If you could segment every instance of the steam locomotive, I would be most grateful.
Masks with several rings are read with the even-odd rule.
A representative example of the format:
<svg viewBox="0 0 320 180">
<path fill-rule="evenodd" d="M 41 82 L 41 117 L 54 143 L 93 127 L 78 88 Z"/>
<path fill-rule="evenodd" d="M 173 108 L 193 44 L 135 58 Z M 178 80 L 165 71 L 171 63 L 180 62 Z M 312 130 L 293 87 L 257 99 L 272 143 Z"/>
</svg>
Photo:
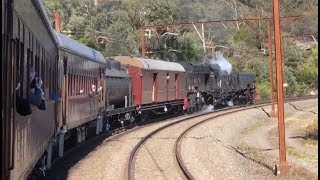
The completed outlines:
<svg viewBox="0 0 320 180">
<path fill-rule="evenodd" d="M 199 64 L 194 63 L 172 62 L 135 57 L 121 56 L 105 59 L 101 53 L 75 41 L 64 35 L 53 30 L 40 0 L 27 1 L 19 0 L 12 1 L 8 0 L 2 0 L 2 60 L 2 83 L 4 87 L 2 93 L 2 138 L 3 142 L 2 157 L 2 179 L 26 179 L 31 173 L 45 173 L 46 169 L 50 169 L 53 158 L 63 156 L 66 148 L 81 142 L 93 136 L 116 128 L 134 124 L 139 121 L 146 121 L 156 115 L 181 112 L 192 113 L 200 110 L 207 105 L 233 105 L 253 103 L 255 91 L 255 77 L 248 73 L 229 72 L 223 71 L 218 64 L 203 63 Z M 30 74 L 34 70 L 37 78 L 41 78 L 43 82 L 42 87 L 45 108 L 41 108 L 30 103 L 30 99 L 34 94 L 30 85 L 34 78 Z"/>
</svg>

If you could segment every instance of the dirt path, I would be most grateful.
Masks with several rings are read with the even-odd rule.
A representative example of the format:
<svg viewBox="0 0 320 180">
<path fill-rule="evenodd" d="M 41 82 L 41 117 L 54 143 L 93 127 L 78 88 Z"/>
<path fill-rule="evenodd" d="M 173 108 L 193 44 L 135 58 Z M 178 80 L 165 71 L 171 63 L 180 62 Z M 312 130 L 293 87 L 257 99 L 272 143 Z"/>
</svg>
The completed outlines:
<svg viewBox="0 0 320 180">
<path fill-rule="evenodd" d="M 285 106 L 286 140 L 287 154 L 287 161 L 297 168 L 299 172 L 297 173 L 304 173 L 312 178 L 318 178 L 318 152 L 317 141 L 311 142 L 305 139 L 305 129 L 309 124 L 318 119 L 318 100 L 309 100 L 307 101 L 291 103 L 293 105 L 287 104 Z M 261 119 L 260 123 L 254 124 L 243 133 L 240 139 L 239 146 L 246 147 L 250 147 L 257 150 L 259 153 L 273 157 L 271 161 L 264 162 L 270 166 L 273 166 L 277 161 L 279 153 L 278 144 L 278 128 L 277 130 L 278 123 L 276 118 L 272 120 L 269 118 L 260 117 Z M 266 112 L 271 111 L 267 107 Z"/>
</svg>

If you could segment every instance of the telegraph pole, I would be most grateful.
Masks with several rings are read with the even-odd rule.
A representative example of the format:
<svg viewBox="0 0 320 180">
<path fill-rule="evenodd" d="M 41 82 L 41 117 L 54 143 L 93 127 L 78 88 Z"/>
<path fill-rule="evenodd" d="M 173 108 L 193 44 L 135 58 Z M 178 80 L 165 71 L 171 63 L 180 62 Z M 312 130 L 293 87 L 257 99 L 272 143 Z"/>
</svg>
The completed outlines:
<svg viewBox="0 0 320 180">
<path fill-rule="evenodd" d="M 283 77 L 281 47 L 281 40 L 280 19 L 280 7 L 279 0 L 273 0 L 274 25 L 275 33 L 274 32 L 275 46 L 276 63 L 277 67 L 277 84 L 278 106 L 278 121 L 279 143 L 279 164 L 277 164 L 277 174 L 280 174 L 285 176 L 288 175 L 289 167 L 290 169 L 290 164 L 287 163 L 286 158 L 285 132 L 284 113 L 284 109 L 283 88 Z"/>
<path fill-rule="evenodd" d="M 55 12 L 54 15 L 55 26 L 55 30 L 58 32 L 61 32 L 61 16 L 59 12 Z"/>
<path fill-rule="evenodd" d="M 141 41 L 141 55 L 144 59 L 145 57 L 146 50 L 145 43 L 145 32 L 144 34 L 145 29 L 143 28 L 140 29 Z"/>
</svg>

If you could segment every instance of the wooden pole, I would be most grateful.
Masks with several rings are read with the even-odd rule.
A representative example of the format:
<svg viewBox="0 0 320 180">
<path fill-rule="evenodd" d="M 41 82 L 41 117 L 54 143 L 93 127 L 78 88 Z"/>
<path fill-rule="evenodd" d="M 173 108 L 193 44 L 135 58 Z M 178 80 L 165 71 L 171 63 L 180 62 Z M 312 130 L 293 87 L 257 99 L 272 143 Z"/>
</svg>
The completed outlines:
<svg viewBox="0 0 320 180">
<path fill-rule="evenodd" d="M 145 43 L 145 39 L 144 28 L 142 28 L 140 29 L 141 39 L 141 55 L 144 59 L 146 51 Z"/>
<path fill-rule="evenodd" d="M 280 19 L 280 7 L 279 0 L 273 0 L 273 5 L 274 23 L 275 35 L 274 33 L 275 44 L 276 66 L 277 64 L 276 70 L 277 68 L 277 81 L 278 109 L 278 122 L 279 144 L 279 164 L 276 166 L 278 167 L 277 174 L 280 174 L 285 176 L 289 174 L 288 173 L 290 166 L 287 162 L 286 159 L 286 155 L 285 134 L 284 111 L 284 107 L 283 86 L 283 72 L 281 48 L 281 40 Z"/>
<path fill-rule="evenodd" d="M 54 15 L 55 26 L 55 30 L 58 32 L 61 32 L 61 16 L 59 12 L 55 12 Z"/>
</svg>

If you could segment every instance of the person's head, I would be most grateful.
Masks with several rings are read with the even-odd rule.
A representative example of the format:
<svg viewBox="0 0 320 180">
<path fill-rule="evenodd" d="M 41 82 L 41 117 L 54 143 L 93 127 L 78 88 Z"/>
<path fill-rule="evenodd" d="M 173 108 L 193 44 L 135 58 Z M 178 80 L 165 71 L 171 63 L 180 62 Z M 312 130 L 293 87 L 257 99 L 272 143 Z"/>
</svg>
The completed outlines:
<svg viewBox="0 0 320 180">
<path fill-rule="evenodd" d="M 91 90 L 92 92 L 96 91 L 96 87 L 93 83 L 91 86 Z"/>
</svg>

